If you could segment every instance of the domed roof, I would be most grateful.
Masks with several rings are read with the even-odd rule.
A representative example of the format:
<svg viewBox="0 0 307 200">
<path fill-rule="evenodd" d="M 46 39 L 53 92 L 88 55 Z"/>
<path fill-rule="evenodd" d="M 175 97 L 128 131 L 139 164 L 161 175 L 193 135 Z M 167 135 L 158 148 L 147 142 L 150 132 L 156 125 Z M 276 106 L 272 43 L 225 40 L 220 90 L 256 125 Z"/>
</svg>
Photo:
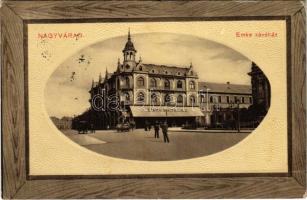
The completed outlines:
<svg viewBox="0 0 307 200">
<path fill-rule="evenodd" d="M 128 36 L 128 40 L 125 45 L 125 49 L 124 47 L 123 52 L 126 51 L 135 51 L 136 53 L 136 50 L 132 41 L 131 40 L 130 31 L 129 29 Z"/>
</svg>

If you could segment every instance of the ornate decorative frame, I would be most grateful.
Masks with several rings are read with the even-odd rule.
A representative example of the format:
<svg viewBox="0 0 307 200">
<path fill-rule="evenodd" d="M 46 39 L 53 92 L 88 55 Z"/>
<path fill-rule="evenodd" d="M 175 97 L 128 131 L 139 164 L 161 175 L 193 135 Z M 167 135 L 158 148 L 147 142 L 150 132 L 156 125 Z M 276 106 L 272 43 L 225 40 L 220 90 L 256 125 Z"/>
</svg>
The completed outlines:
<svg viewBox="0 0 307 200">
<path fill-rule="evenodd" d="M 305 39 L 306 35 L 305 8 L 304 2 L 294 0 L 290 1 L 261 0 L 255 1 L 212 1 L 205 1 L 7 1 L 3 2 L 1 10 L 1 40 L 2 88 L 2 179 L 3 187 L 2 192 L 3 198 L 49 198 L 181 198 L 235 198 L 302 197 L 306 189 L 306 99 L 306 73 L 305 69 L 306 59 Z M 256 19 L 286 19 L 288 28 L 288 75 L 288 97 L 289 101 L 288 116 L 290 120 L 289 133 L 289 173 L 285 175 L 281 174 L 253 174 L 241 176 L 240 174 L 230 176 L 224 175 L 219 175 L 207 177 L 200 176 L 140 177 L 100 177 L 90 176 L 83 178 L 74 176 L 48 177 L 41 179 L 31 179 L 28 175 L 27 159 L 28 155 L 27 134 L 28 127 L 27 122 L 28 115 L 27 108 L 27 51 L 26 47 L 27 39 L 27 23 L 40 23 L 56 22 L 127 21 L 192 20 L 200 19 L 209 20 L 249 20 Z"/>
</svg>

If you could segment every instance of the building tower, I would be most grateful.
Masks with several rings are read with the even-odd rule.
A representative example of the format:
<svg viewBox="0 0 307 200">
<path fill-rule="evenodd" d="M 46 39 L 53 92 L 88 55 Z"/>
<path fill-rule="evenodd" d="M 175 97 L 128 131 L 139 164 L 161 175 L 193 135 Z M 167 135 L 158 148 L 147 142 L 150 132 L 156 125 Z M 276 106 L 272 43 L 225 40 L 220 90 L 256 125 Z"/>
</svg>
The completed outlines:
<svg viewBox="0 0 307 200">
<path fill-rule="evenodd" d="M 137 52 L 132 41 L 131 42 L 130 30 L 129 28 L 128 35 L 128 39 L 123 50 L 123 54 L 124 58 L 123 66 L 125 69 L 126 70 L 130 70 L 136 66 L 135 55 L 136 57 L 136 52 Z"/>
</svg>

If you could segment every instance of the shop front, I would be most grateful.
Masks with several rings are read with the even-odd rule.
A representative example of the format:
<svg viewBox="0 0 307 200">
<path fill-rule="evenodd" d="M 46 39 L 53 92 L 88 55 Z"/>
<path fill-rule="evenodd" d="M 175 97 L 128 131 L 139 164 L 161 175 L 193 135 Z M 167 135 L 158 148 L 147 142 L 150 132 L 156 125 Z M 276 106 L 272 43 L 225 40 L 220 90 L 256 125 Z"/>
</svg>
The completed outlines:
<svg viewBox="0 0 307 200">
<path fill-rule="evenodd" d="M 136 128 L 142 128 L 146 126 L 144 125 L 152 125 L 156 123 L 163 123 L 167 122 L 168 126 L 171 127 L 181 127 L 185 125 L 189 125 L 197 123 L 196 122 L 196 118 L 199 117 L 204 116 L 199 107 L 182 107 L 160 106 L 130 106 L 131 116 L 131 120 L 132 120 L 136 123 Z"/>
</svg>

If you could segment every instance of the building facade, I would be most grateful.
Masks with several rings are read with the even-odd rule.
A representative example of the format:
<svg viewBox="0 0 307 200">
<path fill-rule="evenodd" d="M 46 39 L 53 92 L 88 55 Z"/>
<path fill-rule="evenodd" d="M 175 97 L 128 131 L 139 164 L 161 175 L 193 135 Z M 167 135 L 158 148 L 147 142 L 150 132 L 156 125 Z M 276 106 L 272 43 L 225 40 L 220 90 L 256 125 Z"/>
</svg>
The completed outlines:
<svg viewBox="0 0 307 200">
<path fill-rule="evenodd" d="M 234 122 L 238 120 L 237 117 L 238 109 L 243 110 L 247 109 L 253 104 L 252 91 L 251 86 L 245 85 L 231 84 L 230 82 L 224 83 L 199 82 L 199 104 L 204 116 L 200 121 L 201 125 L 204 125 L 208 127 L 216 127 L 225 128 L 225 126 L 231 126 Z"/>
<path fill-rule="evenodd" d="M 198 80 L 198 74 L 194 70 L 192 63 L 186 67 L 170 66 L 144 63 L 141 58 L 136 60 L 137 51 L 133 43 L 129 31 L 127 41 L 122 51 L 123 57 L 123 61 L 118 60 L 116 69 L 112 74 L 106 70 L 104 78 L 100 74 L 97 82 L 92 82 L 89 102 L 92 107 L 80 115 L 74 118 L 74 125 L 81 121 L 88 124 L 95 129 L 105 129 L 114 128 L 119 124 L 128 123 L 135 124 L 136 128 L 145 126 L 145 124 L 153 124 L 157 122 L 166 122 L 171 126 L 180 126 L 189 125 L 213 128 L 234 128 L 239 126 L 255 128 L 260 122 L 265 115 L 270 105 L 270 85 L 267 78 L 256 64 L 252 63 L 250 73 L 247 74 L 251 76 L 251 85 L 241 85 L 228 83 L 218 83 L 202 82 Z"/>
<path fill-rule="evenodd" d="M 271 89 L 270 84 L 268 79 L 260 68 L 253 62 L 252 64 L 251 71 L 252 72 L 248 73 L 251 77 L 252 89 L 252 94 L 254 102 L 250 109 L 251 111 L 251 115 L 252 115 L 260 121 L 262 120 L 267 113 L 269 109 L 271 101 Z"/>
<path fill-rule="evenodd" d="M 194 71 L 192 63 L 187 67 L 168 66 L 144 63 L 140 58 L 137 62 L 136 57 L 137 51 L 134 46 L 129 32 L 128 38 L 123 50 L 123 63 L 118 60 L 117 69 L 113 74 L 106 71 L 104 79 L 100 76 L 98 82 L 93 82 L 90 92 L 91 97 L 90 102 L 92 106 L 94 122 L 100 128 L 110 128 L 115 127 L 118 123 L 131 122 L 135 123 L 137 127 L 141 127 L 147 122 L 152 124 L 156 121 L 166 121 L 171 125 L 181 125 L 187 123 L 192 123 L 196 117 L 204 115 L 199 109 L 198 86 L 198 74 Z M 102 123 L 102 125 L 97 124 Z"/>
</svg>

